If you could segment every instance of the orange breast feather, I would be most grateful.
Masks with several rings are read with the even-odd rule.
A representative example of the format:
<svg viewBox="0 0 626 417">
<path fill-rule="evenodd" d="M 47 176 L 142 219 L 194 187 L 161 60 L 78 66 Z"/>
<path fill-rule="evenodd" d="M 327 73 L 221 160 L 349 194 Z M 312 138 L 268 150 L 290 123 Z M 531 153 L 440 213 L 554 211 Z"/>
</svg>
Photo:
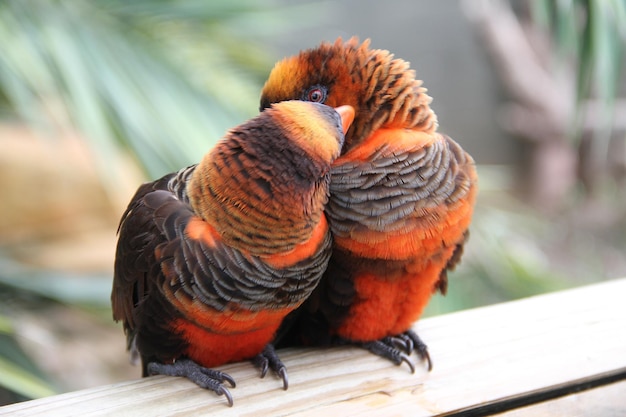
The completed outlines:
<svg viewBox="0 0 626 417">
<path fill-rule="evenodd" d="M 343 324 L 337 329 L 337 333 L 344 338 L 363 341 L 374 340 L 404 332 L 420 315 L 432 295 L 434 288 L 453 253 L 457 243 L 461 241 L 470 224 L 476 190 L 473 185 L 464 197 L 452 202 L 444 202 L 438 205 L 428 207 L 422 212 L 407 216 L 401 229 L 393 231 L 377 231 L 365 228 L 357 228 L 348 235 L 335 237 L 335 245 L 357 256 L 370 259 L 406 262 L 401 273 L 390 276 L 382 272 L 353 270 L 353 281 L 357 295 Z M 418 132 L 405 129 L 379 129 L 366 142 L 347 153 L 334 163 L 337 164 L 366 161 L 385 147 L 385 154 L 400 153 L 432 144 L 434 140 L 446 140 L 438 134 Z"/>
<path fill-rule="evenodd" d="M 186 355 L 207 368 L 252 357 L 262 350 L 272 339 L 282 320 L 293 308 L 253 312 L 240 310 L 220 312 L 216 311 L 209 311 L 206 308 L 191 312 L 194 322 L 184 319 L 177 319 L 172 326 L 175 331 L 179 332 L 188 344 Z"/>
</svg>

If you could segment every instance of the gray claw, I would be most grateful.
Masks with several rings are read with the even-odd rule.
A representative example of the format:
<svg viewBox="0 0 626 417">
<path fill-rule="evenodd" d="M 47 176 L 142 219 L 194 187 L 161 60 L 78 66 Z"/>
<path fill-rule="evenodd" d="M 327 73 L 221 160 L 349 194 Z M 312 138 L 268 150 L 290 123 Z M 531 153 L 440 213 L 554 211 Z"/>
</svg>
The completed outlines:
<svg viewBox="0 0 626 417">
<path fill-rule="evenodd" d="M 234 379 L 228 374 L 224 373 L 222 373 L 222 378 L 221 382 L 227 381 L 231 388 L 235 388 L 236 387 L 236 383 Z M 224 388 L 228 394 L 227 396 L 231 395 L 230 394 L 226 388 Z M 232 398 L 230 402 L 232 403 Z"/>
<path fill-rule="evenodd" d="M 176 361 L 170 364 L 166 364 L 155 362 L 151 362 L 147 364 L 147 370 L 150 375 L 158 374 L 179 377 L 185 377 L 202 388 L 210 390 L 214 392 L 218 395 L 224 395 L 226 398 L 230 407 L 232 407 L 234 402 L 231 394 L 228 388 L 222 384 L 226 382 L 234 389 L 236 385 L 235 381 L 231 376 L 226 373 L 206 368 L 189 359 L 184 358 Z"/>
<path fill-rule="evenodd" d="M 254 365 L 258 368 L 260 369 L 260 378 L 264 378 L 266 375 L 269 368 L 269 362 L 268 358 L 261 353 L 262 354 L 257 355 L 254 360 Z"/>
<path fill-rule="evenodd" d="M 227 387 L 221 386 L 221 387 L 215 390 L 215 392 L 219 395 L 224 395 L 226 398 L 228 402 L 229 407 L 233 407 L 234 401 L 232 395 L 228 389 Z"/>
<path fill-rule="evenodd" d="M 394 347 L 399 350 L 403 351 L 409 356 L 413 349 L 413 342 L 409 339 L 399 336 L 396 337 L 388 337 L 383 340 L 383 342 Z"/>
<path fill-rule="evenodd" d="M 415 372 L 415 366 L 410 359 L 405 353 L 401 353 L 400 356 L 401 361 L 405 363 L 409 366 L 411 373 L 414 374 Z"/>
<path fill-rule="evenodd" d="M 289 382 L 287 372 L 286 367 L 282 366 L 278 371 L 277 374 L 282 378 L 283 382 L 283 389 L 286 390 L 287 390 L 289 386 Z"/>
<path fill-rule="evenodd" d="M 421 360 L 426 362 L 428 371 L 432 371 L 433 365 L 427 346 L 413 330 L 409 330 L 404 333 L 405 337 L 412 341 L 414 345 L 413 349 L 414 349 Z"/>
<path fill-rule="evenodd" d="M 286 368 L 278 356 L 273 345 L 272 344 L 268 344 L 261 353 L 254 358 L 254 365 L 260 369 L 260 377 L 264 378 L 270 368 L 271 370 L 282 379 L 284 391 L 288 389 L 288 380 Z"/>
<path fill-rule="evenodd" d="M 386 339 L 363 343 L 361 346 L 367 349 L 371 352 L 377 355 L 387 359 L 397 365 L 401 365 L 403 362 L 408 365 L 412 373 L 414 374 L 415 368 L 407 354 L 403 353 L 401 349 L 396 348 L 391 342 L 391 339 L 385 338 Z"/>
</svg>

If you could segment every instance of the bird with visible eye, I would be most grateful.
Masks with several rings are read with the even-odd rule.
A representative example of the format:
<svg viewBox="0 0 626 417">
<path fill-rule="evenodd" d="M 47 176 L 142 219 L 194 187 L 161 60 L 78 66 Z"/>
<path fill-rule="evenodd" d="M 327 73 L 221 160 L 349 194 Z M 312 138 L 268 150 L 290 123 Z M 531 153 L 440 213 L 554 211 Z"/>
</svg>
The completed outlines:
<svg viewBox="0 0 626 417">
<path fill-rule="evenodd" d="M 333 251 L 328 269 L 311 297 L 283 322 L 282 345 L 309 345 L 352 342 L 398 364 L 405 363 L 414 371 L 414 367 L 408 355 L 415 351 L 431 368 L 432 364 L 427 347 L 412 328 L 434 291 L 447 292 L 447 273 L 459 262 L 468 233 L 477 192 L 477 175 L 473 159 L 457 142 L 438 132 L 437 117 L 430 107 L 431 99 L 407 62 L 384 50 L 370 49 L 368 40 L 360 45 L 355 37 L 346 42 L 325 43 L 278 62 L 272 70 L 261 93 L 261 109 L 285 100 L 320 101 L 330 106 L 346 104 L 355 108 L 354 121 L 347 133 L 341 156 L 332 164 L 329 202 L 325 210 L 333 236 Z"/>
<path fill-rule="evenodd" d="M 311 102 L 322 103 L 322 104 L 326 101 L 327 93 L 327 88 L 319 85 L 315 85 L 308 89 L 304 94 L 302 100 Z"/>
</svg>

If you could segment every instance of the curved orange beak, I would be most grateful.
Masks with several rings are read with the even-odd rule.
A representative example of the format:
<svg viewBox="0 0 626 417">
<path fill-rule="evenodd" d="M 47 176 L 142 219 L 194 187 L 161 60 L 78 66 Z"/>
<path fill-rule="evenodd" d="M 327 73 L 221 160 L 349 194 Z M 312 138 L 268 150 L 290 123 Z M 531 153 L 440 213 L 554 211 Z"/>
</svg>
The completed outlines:
<svg viewBox="0 0 626 417">
<path fill-rule="evenodd" d="M 354 119 L 355 115 L 355 111 L 353 107 L 349 105 L 343 105 L 333 109 L 340 115 L 342 122 L 342 126 L 344 135 L 346 134 Z"/>
</svg>

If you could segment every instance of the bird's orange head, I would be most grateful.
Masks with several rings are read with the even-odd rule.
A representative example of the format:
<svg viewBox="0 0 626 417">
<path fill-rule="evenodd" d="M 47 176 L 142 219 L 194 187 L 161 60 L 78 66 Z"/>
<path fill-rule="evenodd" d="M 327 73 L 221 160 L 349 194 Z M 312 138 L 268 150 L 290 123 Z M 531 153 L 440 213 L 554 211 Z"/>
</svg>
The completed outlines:
<svg viewBox="0 0 626 417">
<path fill-rule="evenodd" d="M 379 128 L 392 127 L 416 128 L 426 131 L 434 131 L 437 126 L 436 116 L 428 106 L 431 100 L 407 62 L 393 57 L 388 51 L 369 48 L 369 39 L 359 45 L 358 39 L 354 37 L 344 43 L 340 37 L 335 43 L 323 43 L 317 48 L 306 50 L 295 56 L 289 57 L 277 63 L 271 72 L 261 94 L 261 110 L 268 108 L 273 103 L 288 100 L 299 100 L 323 103 L 332 107 L 351 105 L 356 112 L 352 126 L 347 133 L 343 153 L 366 140 L 372 132 Z"/>
<path fill-rule="evenodd" d="M 196 213 L 216 230 L 222 240 L 232 247 L 256 255 L 269 255 L 288 251 L 309 238 L 322 216 L 328 197 L 331 164 L 340 155 L 345 133 L 353 119 L 354 111 L 349 105 L 334 109 L 325 105 L 294 100 L 277 103 L 256 117 L 230 130 L 220 142 L 207 154 L 196 168 L 187 189 L 191 205 Z"/>
</svg>

